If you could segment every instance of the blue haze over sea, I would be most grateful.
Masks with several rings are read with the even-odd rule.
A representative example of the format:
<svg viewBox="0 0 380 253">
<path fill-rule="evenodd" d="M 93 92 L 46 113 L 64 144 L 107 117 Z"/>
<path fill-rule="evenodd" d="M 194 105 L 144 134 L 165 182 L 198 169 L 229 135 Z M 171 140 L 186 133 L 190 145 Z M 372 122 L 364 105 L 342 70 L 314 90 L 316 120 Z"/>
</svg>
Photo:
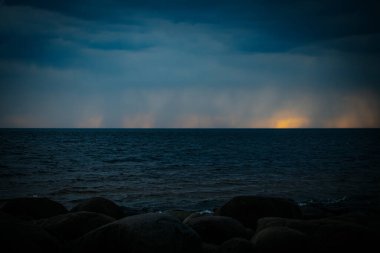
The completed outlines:
<svg viewBox="0 0 380 253">
<path fill-rule="evenodd" d="M 380 200 L 380 154 L 379 150 L 380 130 L 376 129 L 0 129 L 0 199 L 16 197 L 33 196 L 49 197 L 70 207 L 82 199 L 97 196 L 101 196 L 111 199 L 121 205 L 133 208 L 146 208 L 154 210 L 179 209 L 197 210 L 212 209 L 222 204 L 231 197 L 238 195 L 254 195 L 277 196 L 292 198 L 301 203 L 313 201 L 326 202 L 349 200 L 359 203 L 368 203 Z"/>
</svg>

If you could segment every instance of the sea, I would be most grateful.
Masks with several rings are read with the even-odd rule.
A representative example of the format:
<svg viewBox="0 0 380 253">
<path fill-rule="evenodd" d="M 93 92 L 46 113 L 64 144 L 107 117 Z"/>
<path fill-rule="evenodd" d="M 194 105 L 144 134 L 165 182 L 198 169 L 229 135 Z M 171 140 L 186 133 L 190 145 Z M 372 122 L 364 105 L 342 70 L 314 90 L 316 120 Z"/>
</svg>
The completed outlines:
<svg viewBox="0 0 380 253">
<path fill-rule="evenodd" d="M 234 196 L 249 195 L 284 197 L 293 199 L 301 205 L 308 203 L 329 203 L 350 202 L 358 205 L 379 203 L 380 195 L 380 129 L 0 129 L 0 199 L 19 197 L 47 197 L 62 203 L 69 209 L 83 199 L 99 196 L 110 199 L 118 204 L 129 208 L 155 210 L 211 210 L 220 206 Z"/>
</svg>

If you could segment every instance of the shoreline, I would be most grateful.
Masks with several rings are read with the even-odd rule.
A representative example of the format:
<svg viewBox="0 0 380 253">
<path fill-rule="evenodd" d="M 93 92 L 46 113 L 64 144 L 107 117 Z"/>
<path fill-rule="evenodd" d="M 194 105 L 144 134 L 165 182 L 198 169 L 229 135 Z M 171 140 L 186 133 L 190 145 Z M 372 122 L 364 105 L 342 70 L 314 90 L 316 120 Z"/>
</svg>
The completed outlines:
<svg viewBox="0 0 380 253">
<path fill-rule="evenodd" d="M 319 200 L 311 199 L 302 201 L 298 201 L 291 198 L 287 198 L 280 195 L 272 195 L 268 194 L 262 195 L 254 195 L 256 196 L 266 198 L 273 198 L 271 197 L 279 198 L 290 199 L 297 203 L 297 204 L 302 210 L 306 210 L 312 208 L 329 211 L 332 213 L 339 213 L 360 211 L 364 211 L 372 209 L 380 209 L 380 196 L 366 196 L 362 198 L 356 197 L 355 198 L 344 196 L 340 198 L 334 199 Z M 103 195 L 95 195 L 96 197 L 100 197 L 112 200 L 116 204 L 127 211 L 130 210 L 141 213 L 152 212 L 164 212 L 174 210 L 178 210 L 192 212 L 212 212 L 219 206 L 230 199 L 228 197 L 221 201 L 214 201 L 219 203 L 213 204 L 208 204 L 203 207 L 199 208 L 184 207 L 180 205 L 167 205 L 157 204 L 159 201 L 151 204 L 147 202 L 143 202 L 139 204 L 133 203 L 134 201 L 128 202 L 134 204 L 124 204 L 119 201 L 115 201 L 111 198 Z M 10 199 L 29 198 L 46 198 L 62 204 L 66 209 L 70 210 L 74 207 L 82 202 L 92 198 L 93 197 L 87 197 L 69 200 L 61 200 L 63 199 L 48 195 L 36 195 L 19 196 L 4 198 L 0 198 L 0 204 Z M 202 204 L 195 203 L 193 206 L 202 206 Z M 200 203 L 206 201 L 212 201 L 211 199 L 209 200 L 204 200 L 198 202 Z M 245 194 L 240 196 L 246 196 Z"/>
<path fill-rule="evenodd" d="M 377 228 L 380 224 L 379 206 L 365 207 L 361 210 L 338 206 L 323 206 L 318 203 L 311 203 L 301 206 L 291 199 L 259 196 L 237 196 L 211 211 L 203 211 L 170 210 L 154 212 L 146 209 L 139 210 L 120 206 L 108 199 L 95 197 L 82 201 L 68 211 L 62 204 L 46 198 L 17 198 L 0 201 L 1 232 L 1 244 L 11 252 L 21 252 L 27 249 L 21 244 L 14 244 L 15 241 L 24 241 L 26 245 L 32 245 L 41 252 L 164 252 L 157 249 L 169 252 L 283 252 L 325 252 L 329 250 L 361 249 L 374 245 L 379 235 Z M 179 246 L 178 241 L 183 242 Z"/>
</svg>

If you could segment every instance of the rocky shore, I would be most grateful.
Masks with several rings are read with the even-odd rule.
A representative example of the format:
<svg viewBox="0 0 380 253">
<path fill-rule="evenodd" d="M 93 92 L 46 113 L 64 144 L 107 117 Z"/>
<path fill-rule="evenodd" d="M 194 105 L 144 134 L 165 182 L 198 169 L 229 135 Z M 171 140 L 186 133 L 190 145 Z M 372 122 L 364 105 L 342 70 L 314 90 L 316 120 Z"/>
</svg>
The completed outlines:
<svg viewBox="0 0 380 253">
<path fill-rule="evenodd" d="M 169 210 L 164 212 L 146 213 L 120 206 L 108 199 L 97 197 L 85 200 L 68 211 L 63 205 L 47 198 L 21 198 L 0 200 L 0 252 L 35 252 L 92 253 L 102 252 L 147 253 L 163 252 L 176 253 L 201 253 L 216 252 L 220 253 L 291 252 L 378 252 L 380 248 L 378 244 L 379 239 L 380 213 L 373 210 L 334 213 L 316 206 L 299 207 L 296 202 L 289 199 L 254 196 L 236 196 L 220 207 L 216 207 L 213 213 L 178 210 Z"/>
</svg>

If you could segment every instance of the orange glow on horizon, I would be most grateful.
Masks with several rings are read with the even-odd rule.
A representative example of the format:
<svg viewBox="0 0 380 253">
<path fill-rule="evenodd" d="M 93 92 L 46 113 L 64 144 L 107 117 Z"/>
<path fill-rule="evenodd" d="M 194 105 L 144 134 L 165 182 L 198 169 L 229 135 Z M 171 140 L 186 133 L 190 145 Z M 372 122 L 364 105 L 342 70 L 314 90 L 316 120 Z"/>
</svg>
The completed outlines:
<svg viewBox="0 0 380 253">
<path fill-rule="evenodd" d="M 309 125 L 309 121 L 307 118 L 303 117 L 290 117 L 288 118 L 283 118 L 276 120 L 275 121 L 275 128 L 299 128 L 306 127 Z"/>
</svg>

